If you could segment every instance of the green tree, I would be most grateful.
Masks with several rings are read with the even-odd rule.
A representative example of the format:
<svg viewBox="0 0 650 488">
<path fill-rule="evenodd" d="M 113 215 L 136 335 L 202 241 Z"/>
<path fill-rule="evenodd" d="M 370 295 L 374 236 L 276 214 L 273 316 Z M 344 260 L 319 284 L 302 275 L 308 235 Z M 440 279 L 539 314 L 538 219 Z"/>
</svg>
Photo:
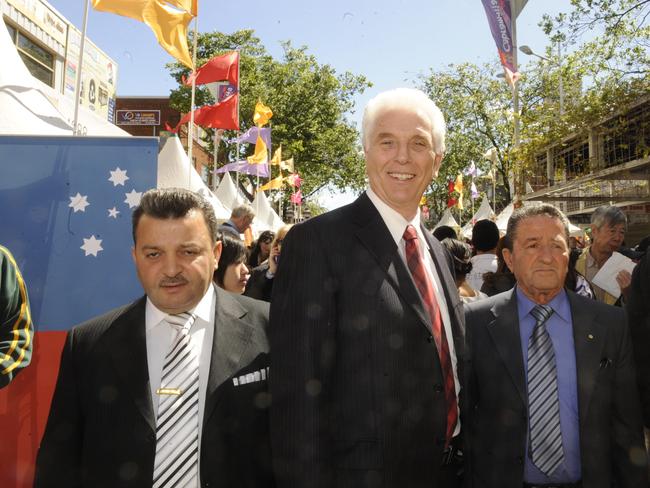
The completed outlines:
<svg viewBox="0 0 650 488">
<path fill-rule="evenodd" d="M 339 189 L 363 187 L 364 176 L 357 129 L 347 118 L 349 113 L 354 110 L 354 97 L 371 85 L 365 77 L 348 73 L 338 74 L 330 65 L 320 63 L 305 47 L 295 48 L 289 41 L 282 43 L 283 55 L 281 60 L 273 59 L 252 30 L 242 30 L 229 34 L 214 32 L 198 35 L 197 65 L 201 65 L 214 56 L 233 50 L 240 50 L 240 127 L 243 132 L 251 126 L 255 104 L 259 99 L 272 109 L 274 114 L 271 120 L 273 147 L 282 146 L 283 160 L 293 156 L 296 169 L 303 178 L 302 193 L 307 198 L 328 184 Z M 190 87 L 180 86 L 171 95 L 171 106 L 183 112 L 188 112 L 190 105 Z M 245 157 L 253 152 L 253 145 L 242 145 L 240 155 L 236 155 L 235 145 L 231 144 L 219 152 L 219 164 Z M 208 89 L 197 87 L 196 106 L 214 103 Z M 183 76 L 189 76 L 188 68 L 176 63 L 168 66 L 173 77 L 180 83 Z M 234 138 L 234 133 L 226 132 L 225 139 Z M 255 186 L 252 176 L 249 181 Z"/>
<path fill-rule="evenodd" d="M 494 169 L 502 191 L 498 196 L 498 207 L 502 208 L 510 202 L 511 197 L 507 180 L 512 168 L 512 96 L 508 85 L 501 79 L 495 78 L 499 68 L 489 65 L 479 66 L 469 63 L 450 65 L 445 71 L 434 71 L 420 78 L 421 87 L 433 99 L 443 112 L 447 123 L 447 149 L 438 178 L 431 184 L 426 198 L 432 210 L 431 220 L 435 222 L 446 208 L 448 192 L 447 184 L 474 161 L 477 167 L 485 173 L 490 171 L 491 163 L 483 157 L 486 151 L 494 148 L 496 156 Z M 465 222 L 471 215 L 469 199 L 469 179 L 465 176 L 465 210 L 462 218 Z M 491 183 L 484 181 L 483 188 L 492 187 Z"/>
</svg>

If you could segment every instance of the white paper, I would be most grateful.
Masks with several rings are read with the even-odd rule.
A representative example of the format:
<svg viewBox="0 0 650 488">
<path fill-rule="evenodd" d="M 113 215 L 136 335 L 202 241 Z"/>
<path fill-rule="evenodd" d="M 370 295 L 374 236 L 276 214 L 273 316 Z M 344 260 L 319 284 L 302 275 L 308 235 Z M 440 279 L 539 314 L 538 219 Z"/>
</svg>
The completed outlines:
<svg viewBox="0 0 650 488">
<path fill-rule="evenodd" d="M 592 283 L 604 290 L 611 295 L 617 298 L 621 295 L 621 291 L 616 279 L 617 274 L 622 270 L 626 270 L 631 274 L 635 266 L 635 263 L 627 257 L 615 251 L 610 258 L 606 261 L 594 277 Z"/>
</svg>

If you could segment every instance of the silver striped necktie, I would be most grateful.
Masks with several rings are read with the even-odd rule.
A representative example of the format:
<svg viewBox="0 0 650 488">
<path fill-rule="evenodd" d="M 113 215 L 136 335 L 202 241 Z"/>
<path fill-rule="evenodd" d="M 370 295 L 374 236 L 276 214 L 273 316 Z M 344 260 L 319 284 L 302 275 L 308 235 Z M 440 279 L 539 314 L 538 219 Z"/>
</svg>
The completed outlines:
<svg viewBox="0 0 650 488">
<path fill-rule="evenodd" d="M 559 401 L 555 355 L 552 342 L 545 325 L 547 321 L 553 313 L 553 309 L 547 305 L 536 305 L 530 312 L 536 321 L 528 346 L 528 390 L 530 433 L 530 453 L 532 461 L 537 468 L 549 477 L 564 460 L 559 411 Z"/>
<path fill-rule="evenodd" d="M 168 315 L 165 320 L 176 332 L 163 366 L 161 384 L 157 392 L 160 397 L 156 427 L 156 450 L 154 468 L 153 488 L 167 488 L 198 487 L 198 412 L 199 362 L 197 352 L 192 342 L 189 331 L 196 318 L 193 314 L 183 313 L 176 315 Z"/>
</svg>

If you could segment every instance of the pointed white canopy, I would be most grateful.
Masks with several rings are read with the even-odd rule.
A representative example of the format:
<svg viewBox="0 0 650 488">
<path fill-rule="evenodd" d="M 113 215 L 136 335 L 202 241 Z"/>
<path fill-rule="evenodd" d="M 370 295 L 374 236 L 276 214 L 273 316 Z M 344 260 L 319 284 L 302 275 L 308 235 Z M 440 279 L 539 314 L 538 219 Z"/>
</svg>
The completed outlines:
<svg viewBox="0 0 650 488">
<path fill-rule="evenodd" d="M 275 233 L 284 223 L 273 208 L 272 208 L 264 191 L 258 191 L 251 205 L 255 212 L 256 216 L 253 223 L 253 232 L 255 236 L 265 230 L 273 230 Z"/>
<path fill-rule="evenodd" d="M 214 194 L 223 204 L 227 208 L 231 210 L 237 206 L 247 202 L 245 200 L 239 193 L 229 173 L 225 172 L 219 185 Z"/>
<path fill-rule="evenodd" d="M 444 226 L 448 226 L 454 228 L 458 233 L 460 226 L 453 216 L 449 207 L 443 213 L 440 219 L 434 228 L 434 230 L 439 227 Z"/>
<path fill-rule="evenodd" d="M 482 201 L 480 206 L 472 218 L 461 230 L 461 235 L 465 237 L 470 238 L 472 233 L 473 226 L 477 221 L 485 219 L 495 219 L 495 214 L 490 205 L 487 197 L 484 197 Z"/>
<path fill-rule="evenodd" d="M 190 165 L 189 160 L 183 149 L 178 137 L 169 137 L 164 143 L 163 147 L 158 156 L 158 164 L 157 187 L 162 188 L 174 187 L 185 188 L 203 195 L 212 205 L 218 220 L 227 220 L 230 216 L 230 210 L 223 205 L 208 188 L 194 168 Z"/>
<path fill-rule="evenodd" d="M 0 79 L 0 134 L 23 135 L 73 135 L 72 126 L 74 122 L 74 104 L 72 100 L 33 77 L 20 57 L 6 29 L 3 26 L 0 30 L 0 48 L 1 58 Z M 79 123 L 84 129 L 84 135 L 103 136 L 131 136 L 126 132 L 82 106 L 79 111 Z"/>
</svg>

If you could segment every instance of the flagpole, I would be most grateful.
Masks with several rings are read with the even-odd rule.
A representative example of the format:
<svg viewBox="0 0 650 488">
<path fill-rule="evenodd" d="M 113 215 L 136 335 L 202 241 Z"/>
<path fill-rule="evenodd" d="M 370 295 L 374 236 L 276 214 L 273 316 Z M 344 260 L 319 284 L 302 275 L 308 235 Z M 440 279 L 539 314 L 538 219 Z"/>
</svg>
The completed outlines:
<svg viewBox="0 0 650 488">
<path fill-rule="evenodd" d="M 80 96 L 82 77 L 83 60 L 85 47 L 85 43 L 87 28 L 87 24 L 89 4 L 89 0 L 84 1 L 84 10 L 82 34 L 77 72 L 75 95 L 75 103 L 73 125 L 73 135 L 80 135 L 80 131 L 78 128 L 78 120 L 80 101 Z"/>
<path fill-rule="evenodd" d="M 238 67 L 237 71 L 238 75 L 237 84 L 237 126 L 240 127 L 240 96 L 241 98 L 240 89 L 240 77 L 241 79 L 240 62 L 241 54 L 239 50 L 235 50 L 240 54 L 237 57 L 237 63 Z M 240 142 L 239 140 L 241 132 L 239 128 L 236 132 L 237 136 L 236 143 L 236 159 L 239 163 L 240 153 Z M 237 165 L 236 170 L 236 187 L 239 191 L 239 165 Z"/>
<path fill-rule="evenodd" d="M 196 76 L 192 76 L 192 81 L 191 94 L 190 121 L 188 131 L 188 157 L 190 165 L 194 166 L 192 159 L 193 147 L 194 112 L 196 84 Z M 194 20 L 193 53 L 192 57 L 193 61 L 193 67 L 192 74 L 194 74 L 196 70 L 196 56 L 197 48 L 198 26 L 198 14 Z M 188 189 L 191 188 L 191 170 L 188 175 Z"/>
</svg>

